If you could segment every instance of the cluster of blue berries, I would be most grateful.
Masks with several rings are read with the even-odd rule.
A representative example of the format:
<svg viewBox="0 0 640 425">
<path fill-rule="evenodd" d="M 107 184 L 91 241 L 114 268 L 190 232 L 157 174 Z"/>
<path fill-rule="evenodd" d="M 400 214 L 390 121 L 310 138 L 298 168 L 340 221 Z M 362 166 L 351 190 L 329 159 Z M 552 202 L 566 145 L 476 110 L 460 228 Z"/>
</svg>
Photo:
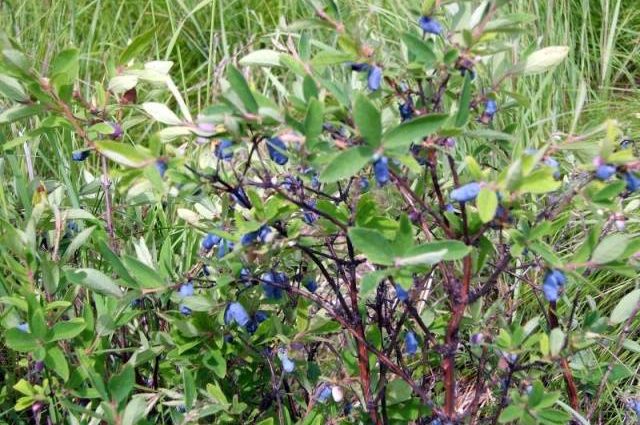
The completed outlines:
<svg viewBox="0 0 640 425">
<path fill-rule="evenodd" d="M 275 234 L 272 229 L 272 228 L 267 225 L 262 225 L 259 229 L 248 233 L 244 234 L 241 239 L 241 244 L 244 246 L 250 245 L 256 242 L 261 243 L 267 243 L 273 240 Z"/>
<path fill-rule="evenodd" d="M 388 158 L 384 156 L 381 156 L 374 160 L 373 169 L 375 178 L 377 183 L 379 187 L 381 187 L 388 183 L 390 176 L 388 162 Z"/>
<path fill-rule="evenodd" d="M 261 278 L 262 282 L 262 286 L 265 296 L 269 299 L 275 299 L 277 300 L 282 298 L 282 292 L 283 294 L 282 286 L 287 285 L 289 282 L 287 275 L 282 272 L 270 271 L 263 274 Z"/>
<path fill-rule="evenodd" d="M 202 241 L 201 245 L 203 250 L 209 252 L 214 246 L 218 245 L 218 250 L 216 254 L 217 258 L 221 258 L 233 250 L 234 246 L 233 242 L 226 240 L 215 234 L 209 233 L 205 237 Z"/>
<path fill-rule="evenodd" d="M 551 269 L 546 272 L 543 282 L 543 287 L 542 287 L 545 298 L 550 302 L 555 302 L 559 297 L 559 295 L 563 288 L 566 282 L 566 278 L 565 274 L 561 271 L 557 269 Z"/>
<path fill-rule="evenodd" d="M 232 302 L 227 305 L 224 315 L 224 323 L 227 325 L 237 324 L 237 325 L 246 329 L 251 334 L 255 333 L 259 324 L 267 320 L 268 316 L 266 312 L 260 310 L 256 312 L 252 319 L 240 302 Z"/>
</svg>

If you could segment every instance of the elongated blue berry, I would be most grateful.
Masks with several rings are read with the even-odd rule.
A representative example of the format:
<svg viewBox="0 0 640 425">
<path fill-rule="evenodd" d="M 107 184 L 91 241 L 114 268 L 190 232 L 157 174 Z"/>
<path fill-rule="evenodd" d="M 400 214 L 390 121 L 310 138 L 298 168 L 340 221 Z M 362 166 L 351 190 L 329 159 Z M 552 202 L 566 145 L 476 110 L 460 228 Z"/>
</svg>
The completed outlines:
<svg viewBox="0 0 640 425">
<path fill-rule="evenodd" d="M 191 314 L 192 312 L 192 310 L 188 307 L 184 305 L 180 305 L 179 310 L 181 314 L 187 316 Z"/>
<path fill-rule="evenodd" d="M 235 323 L 244 328 L 250 320 L 250 318 L 247 312 L 243 306 L 238 302 L 233 302 L 228 304 L 224 314 L 224 321 L 226 325 L 231 325 L 229 324 Z"/>
<path fill-rule="evenodd" d="M 261 323 L 267 320 L 268 318 L 268 313 L 264 311 L 260 310 L 259 310 L 255 313 L 254 317 L 257 323 Z"/>
<path fill-rule="evenodd" d="M 566 282 L 566 278 L 565 274 L 561 271 L 556 269 L 551 269 L 546 272 L 544 277 L 543 284 L 543 292 L 547 301 L 551 302 L 555 302 L 558 298 L 561 290 Z"/>
<path fill-rule="evenodd" d="M 232 192 L 231 196 L 234 201 L 243 207 L 249 209 L 252 207 L 248 197 L 245 192 L 243 188 L 239 186 L 239 187 L 233 189 Z"/>
<path fill-rule="evenodd" d="M 158 159 L 155 163 L 155 167 L 161 177 L 164 177 L 164 175 L 168 168 L 166 161 L 162 159 Z"/>
<path fill-rule="evenodd" d="M 479 193 L 481 188 L 479 183 L 475 182 L 472 182 L 455 189 L 451 192 L 450 196 L 453 201 L 462 202 L 468 202 L 476 198 Z"/>
<path fill-rule="evenodd" d="M 314 223 L 317 219 L 317 214 L 313 211 L 307 208 L 303 209 L 303 219 L 306 223 L 310 225 Z M 306 203 L 309 207 L 314 208 L 315 208 L 316 204 L 316 202 L 313 198 Z"/>
<path fill-rule="evenodd" d="M 425 16 L 421 16 L 418 21 L 420 28 L 426 33 L 438 35 L 442 33 L 442 27 L 440 23 L 435 19 L 431 17 Z"/>
<path fill-rule="evenodd" d="M 182 297 L 189 297 L 194 295 L 194 287 L 192 282 L 188 282 L 188 283 L 181 285 L 179 289 L 179 295 Z"/>
<path fill-rule="evenodd" d="M 16 326 L 17 329 L 25 333 L 30 332 L 29 324 L 25 322 L 24 322 L 17 325 Z"/>
<path fill-rule="evenodd" d="M 315 293 L 318 287 L 317 283 L 314 278 L 309 277 L 304 280 L 303 284 L 310 292 Z"/>
<path fill-rule="evenodd" d="M 272 241 L 275 237 L 276 235 L 272 228 L 270 226 L 264 225 L 258 230 L 258 238 L 259 242 L 264 243 L 268 243 Z"/>
<path fill-rule="evenodd" d="M 405 348 L 406 354 L 411 355 L 412 355 L 416 354 L 418 347 L 418 341 L 414 332 L 412 331 L 408 331 L 405 336 Z"/>
<path fill-rule="evenodd" d="M 612 165 L 607 164 L 603 164 L 603 165 L 598 166 L 595 173 L 596 178 L 600 180 L 607 180 L 616 173 L 616 167 Z"/>
<path fill-rule="evenodd" d="M 633 172 L 629 171 L 629 172 L 625 173 L 624 178 L 626 182 L 626 188 L 629 192 L 633 192 L 637 191 L 640 187 L 640 177 L 639 177 L 635 174 Z"/>
<path fill-rule="evenodd" d="M 397 284 L 395 286 L 397 299 L 402 302 L 406 302 L 409 298 L 409 294 L 401 285 Z"/>
<path fill-rule="evenodd" d="M 259 236 L 259 230 L 249 232 L 243 235 L 241 239 L 241 244 L 244 246 L 250 245 L 257 241 Z"/>
<path fill-rule="evenodd" d="M 72 152 L 72 160 L 77 162 L 81 162 L 87 159 L 89 156 L 91 152 L 90 150 L 80 150 Z"/>
<path fill-rule="evenodd" d="M 389 177 L 388 158 L 384 156 L 382 156 L 374 162 L 373 166 L 375 178 L 377 183 L 380 187 L 385 185 L 389 181 Z"/>
<path fill-rule="evenodd" d="M 216 146 L 214 152 L 215 156 L 219 159 L 227 161 L 231 160 L 233 156 L 232 146 L 233 144 L 231 140 L 225 139 L 221 139 L 219 143 Z"/>
<path fill-rule="evenodd" d="M 287 149 L 285 143 L 278 137 L 273 137 L 267 141 L 267 147 L 269 155 L 272 160 L 279 165 L 283 165 L 288 162 Z"/>
<path fill-rule="evenodd" d="M 352 71 L 358 72 L 362 72 L 367 71 L 370 69 L 370 65 L 366 63 L 350 63 L 350 67 Z"/>
<path fill-rule="evenodd" d="M 282 290 L 281 286 L 288 283 L 288 279 L 284 273 L 280 272 L 268 272 L 262 275 L 262 286 L 266 297 L 272 299 L 280 299 L 282 296 Z"/>
<path fill-rule="evenodd" d="M 219 244 L 217 254 L 217 258 L 221 258 L 225 256 L 228 253 L 233 250 L 234 245 L 233 242 L 222 239 Z"/>
<path fill-rule="evenodd" d="M 410 96 L 407 101 L 401 104 L 399 104 L 399 110 L 401 118 L 401 122 L 402 121 L 410 120 L 413 116 L 414 112 L 413 105 L 414 104 Z"/>
<path fill-rule="evenodd" d="M 370 185 L 369 181 L 367 177 L 361 176 L 359 180 L 359 183 L 360 189 L 363 192 L 369 191 L 368 190 L 370 186 Z"/>
<path fill-rule="evenodd" d="M 328 384 L 323 384 L 316 390 L 315 395 L 316 400 L 320 403 L 326 403 L 331 395 L 331 388 Z"/>
<path fill-rule="evenodd" d="M 376 91 L 380 89 L 382 81 L 383 73 L 380 67 L 374 65 L 369 71 L 367 81 L 369 90 Z"/>
<path fill-rule="evenodd" d="M 251 278 L 251 272 L 250 270 L 246 268 L 242 268 L 239 273 L 240 280 L 244 282 L 249 282 Z"/>
<path fill-rule="evenodd" d="M 497 105 L 495 101 L 491 99 L 488 99 L 485 103 L 485 108 L 483 113 L 481 117 L 480 118 L 480 122 L 484 124 L 487 124 L 491 122 L 493 118 L 497 111 Z"/>
<path fill-rule="evenodd" d="M 211 250 L 214 246 L 220 242 L 221 238 L 218 236 L 214 234 L 208 233 L 202 241 L 201 245 L 203 249 L 207 251 Z"/>
<path fill-rule="evenodd" d="M 558 179 L 562 176 L 561 175 L 559 167 L 559 164 L 557 160 L 553 158 L 548 156 L 543 161 L 543 162 L 546 166 L 550 167 L 554 170 L 553 175 L 554 179 Z"/>
</svg>

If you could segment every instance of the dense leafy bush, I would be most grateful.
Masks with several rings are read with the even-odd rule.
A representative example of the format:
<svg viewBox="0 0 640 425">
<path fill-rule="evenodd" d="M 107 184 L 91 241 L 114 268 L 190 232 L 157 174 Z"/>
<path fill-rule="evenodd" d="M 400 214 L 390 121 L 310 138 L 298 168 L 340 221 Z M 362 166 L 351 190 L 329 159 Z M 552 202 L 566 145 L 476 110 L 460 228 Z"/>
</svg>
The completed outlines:
<svg viewBox="0 0 640 425">
<path fill-rule="evenodd" d="M 3 37 L 0 91 L 12 104 L 0 114 L 0 123 L 21 134 L 3 145 L 9 151 L 34 138 L 64 137 L 70 150 L 46 161 L 58 180 L 39 178 L 30 167 L 31 182 L 14 176 L 5 189 L 15 192 L 20 203 L 4 205 L 0 247 L 5 270 L 2 306 L 7 365 L 1 398 L 12 422 L 133 423 L 489 423 L 560 424 L 608 417 L 612 409 L 628 409 L 630 421 L 640 405 L 633 392 L 633 370 L 617 361 L 622 350 L 640 351 L 632 336 L 640 307 L 640 288 L 620 295 L 613 311 L 601 311 L 597 300 L 582 294 L 596 277 L 637 276 L 640 242 L 624 220 L 639 205 L 640 165 L 617 120 L 587 125 L 578 133 L 585 93 L 567 120 L 567 131 L 527 142 L 513 137 L 530 100 L 512 90 L 512 81 L 551 71 L 569 54 L 565 46 L 515 48 L 523 15 L 501 13 L 498 2 L 484 2 L 475 9 L 467 1 L 443 6 L 425 0 L 409 30 L 384 43 L 357 22 L 344 23 L 337 7 L 316 8 L 316 17 L 291 24 L 268 45 L 227 64 L 221 91 L 207 108 L 193 112 L 173 79 L 171 61 L 139 61 L 148 36 L 137 37 L 108 68 L 106 80 L 85 88 L 78 76 L 80 52 L 72 48 L 59 52 L 42 72 L 8 37 Z M 613 406 L 599 403 L 608 383 L 629 383 L 630 391 Z M 614 358 L 604 363 L 594 360 L 593 347 L 605 344 Z M 21 166 L 12 155 L 1 163 L 14 171 Z M 558 239 L 574 249 L 558 252 Z"/>
</svg>

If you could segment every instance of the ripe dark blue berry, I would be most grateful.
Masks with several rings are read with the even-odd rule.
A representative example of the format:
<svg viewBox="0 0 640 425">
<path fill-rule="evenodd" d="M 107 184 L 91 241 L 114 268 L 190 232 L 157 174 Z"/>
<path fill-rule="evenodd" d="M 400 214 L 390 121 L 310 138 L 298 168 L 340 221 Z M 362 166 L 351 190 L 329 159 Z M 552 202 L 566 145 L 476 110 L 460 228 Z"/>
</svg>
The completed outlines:
<svg viewBox="0 0 640 425">
<path fill-rule="evenodd" d="M 367 81 L 369 90 L 374 91 L 379 90 L 381 86 L 383 73 L 380 67 L 374 65 L 370 69 L 368 75 Z"/>
<path fill-rule="evenodd" d="M 155 167 L 161 177 L 164 177 L 164 175 L 168 167 L 166 161 L 162 160 L 163 159 L 158 159 L 155 163 Z"/>
<path fill-rule="evenodd" d="M 264 311 L 260 310 L 259 310 L 255 313 L 254 318 L 257 323 L 261 323 L 267 320 L 268 318 L 268 313 Z"/>
<path fill-rule="evenodd" d="M 405 103 L 399 104 L 399 107 L 398 107 L 402 121 L 410 120 L 413 116 L 414 113 L 413 102 L 411 97 L 409 97 L 407 101 Z"/>
<path fill-rule="evenodd" d="M 550 167 L 554 170 L 553 175 L 554 179 L 558 179 L 562 176 L 561 175 L 559 167 L 559 164 L 557 160 L 551 157 L 546 157 L 543 161 L 543 162 L 546 166 Z"/>
<path fill-rule="evenodd" d="M 202 241 L 201 245 L 204 250 L 208 251 L 210 250 L 217 244 L 221 241 L 220 237 L 214 234 L 208 233 Z"/>
<path fill-rule="evenodd" d="M 309 209 L 304 209 L 303 212 L 303 219 L 306 223 L 310 225 L 314 223 L 317 219 L 317 214 L 313 211 Z M 316 204 L 316 200 L 312 199 L 305 203 L 311 207 L 311 208 L 315 208 Z"/>
<path fill-rule="evenodd" d="M 29 324 L 25 322 L 24 322 L 17 325 L 16 326 L 17 329 L 23 332 L 30 332 Z"/>
<path fill-rule="evenodd" d="M 421 16 L 418 21 L 420 28 L 426 33 L 438 35 L 442 33 L 442 27 L 440 23 L 435 19 L 431 17 L 425 16 Z"/>
<path fill-rule="evenodd" d="M 395 285 L 396 292 L 396 296 L 399 301 L 404 302 L 408 301 L 409 297 L 409 293 L 401 286 L 398 284 Z"/>
<path fill-rule="evenodd" d="M 236 188 L 232 190 L 232 192 L 231 196 L 234 201 L 243 207 L 249 209 L 251 208 L 251 203 L 243 188 L 239 186 L 239 187 Z"/>
<path fill-rule="evenodd" d="M 231 140 L 225 139 L 221 139 L 214 149 L 214 153 L 217 158 L 223 160 L 228 161 L 232 159 L 233 155 L 232 146 L 233 144 Z"/>
<path fill-rule="evenodd" d="M 494 100 L 490 99 L 488 99 L 485 103 L 485 108 L 480 120 L 481 123 L 487 124 L 492 121 L 493 118 L 497 111 L 497 104 Z"/>
<path fill-rule="evenodd" d="M 181 285 L 179 289 L 179 293 L 181 297 L 189 297 L 194 295 L 194 287 L 192 282 L 188 282 L 188 283 Z"/>
<path fill-rule="evenodd" d="M 416 336 L 414 332 L 412 331 L 408 331 L 405 336 L 405 348 L 406 354 L 411 355 L 412 355 L 416 354 L 418 347 L 418 341 Z"/>
<path fill-rule="evenodd" d="M 607 180 L 616 173 L 616 167 L 612 165 L 607 164 L 603 164 L 603 165 L 598 166 L 595 173 L 596 178 L 600 180 Z"/>
<path fill-rule="evenodd" d="M 314 278 L 308 277 L 303 282 L 303 284 L 310 292 L 315 293 L 318 287 L 317 283 Z"/>
<path fill-rule="evenodd" d="M 250 270 L 246 268 L 242 268 L 239 273 L 240 280 L 244 282 L 249 282 L 251 278 L 251 272 Z"/>
<path fill-rule="evenodd" d="M 190 308 L 184 305 L 180 305 L 179 310 L 181 314 L 187 316 L 191 314 L 192 312 Z"/>
<path fill-rule="evenodd" d="M 389 177 L 388 158 L 383 156 L 375 161 L 373 166 L 375 178 L 377 183 L 380 187 L 385 185 L 389 181 Z"/>
<path fill-rule="evenodd" d="M 566 282 L 566 277 L 562 271 L 555 269 L 551 269 L 546 272 L 543 282 L 543 287 L 542 287 L 545 298 L 550 302 L 555 302 L 559 297 L 559 295 L 564 286 Z"/>
<path fill-rule="evenodd" d="M 257 241 L 258 240 L 259 232 L 258 230 L 250 232 L 249 232 L 243 235 L 241 239 L 241 244 L 244 246 L 250 245 Z"/>
<path fill-rule="evenodd" d="M 282 296 L 282 286 L 288 284 L 288 278 L 284 273 L 280 272 L 267 272 L 262 275 L 262 286 L 266 297 L 270 299 L 280 299 Z M 276 284 L 277 286 L 273 285 Z"/>
<path fill-rule="evenodd" d="M 362 176 L 359 178 L 359 182 L 360 190 L 363 192 L 365 192 L 369 190 L 370 184 L 368 178 L 364 176 Z"/>
<path fill-rule="evenodd" d="M 350 63 L 350 67 L 352 71 L 358 72 L 362 72 L 367 71 L 370 69 L 370 65 L 366 63 Z"/>
<path fill-rule="evenodd" d="M 243 306 L 238 302 L 233 302 L 228 304 L 224 314 L 224 321 L 226 325 L 231 325 L 229 324 L 235 323 L 244 328 L 250 320 L 250 318 L 247 312 Z"/>
<path fill-rule="evenodd" d="M 629 171 L 629 172 L 625 173 L 624 178 L 626 182 L 626 188 L 629 192 L 633 192 L 637 191 L 640 187 L 640 177 L 639 177 L 635 174 L 633 172 Z"/>
<path fill-rule="evenodd" d="M 320 403 L 326 403 L 331 395 L 331 390 L 330 386 L 326 384 L 323 384 L 316 390 L 315 395 L 316 400 Z"/>
<path fill-rule="evenodd" d="M 225 256 L 225 255 L 233 250 L 234 246 L 233 242 L 222 239 L 219 244 L 217 254 L 217 258 L 221 258 Z"/>
<path fill-rule="evenodd" d="M 476 198 L 479 193 L 481 188 L 479 183 L 476 182 L 472 182 L 453 190 L 450 195 L 451 199 L 458 202 L 467 202 L 472 200 Z"/>
<path fill-rule="evenodd" d="M 91 152 L 90 150 L 80 150 L 72 152 L 72 160 L 74 161 L 81 162 L 87 159 L 89 156 Z"/>
<path fill-rule="evenodd" d="M 278 137 L 273 137 L 267 141 L 267 147 L 269 155 L 272 160 L 279 165 L 285 165 L 288 161 L 287 150 L 286 146 L 282 140 Z"/>
</svg>

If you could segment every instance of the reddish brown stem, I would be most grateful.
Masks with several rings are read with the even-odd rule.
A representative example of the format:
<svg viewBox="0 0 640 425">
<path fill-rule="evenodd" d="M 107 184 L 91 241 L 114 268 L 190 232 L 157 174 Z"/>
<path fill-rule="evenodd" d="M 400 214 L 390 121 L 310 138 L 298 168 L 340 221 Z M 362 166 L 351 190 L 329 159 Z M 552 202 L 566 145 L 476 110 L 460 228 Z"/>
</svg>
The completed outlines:
<svg viewBox="0 0 640 425">
<path fill-rule="evenodd" d="M 578 411 L 579 407 L 578 393 L 574 378 L 568 363 L 567 359 L 563 357 L 560 362 L 569 398 L 570 405 L 574 410 Z M 552 329 L 559 326 L 556 310 L 556 303 L 551 301 L 549 308 L 549 321 Z"/>
</svg>

